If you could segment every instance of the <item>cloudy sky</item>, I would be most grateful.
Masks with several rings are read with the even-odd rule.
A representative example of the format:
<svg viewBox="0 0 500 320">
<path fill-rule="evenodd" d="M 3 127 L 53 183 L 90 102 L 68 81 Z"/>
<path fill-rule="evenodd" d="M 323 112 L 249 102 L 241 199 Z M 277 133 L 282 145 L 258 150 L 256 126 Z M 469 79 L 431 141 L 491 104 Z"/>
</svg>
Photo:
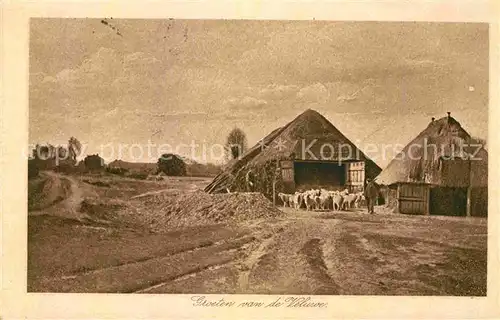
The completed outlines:
<svg viewBox="0 0 500 320">
<path fill-rule="evenodd" d="M 405 144 L 426 127 L 431 117 L 441 118 L 448 111 L 473 135 L 486 138 L 488 114 L 488 25 L 476 24 L 286 21 L 123 20 L 107 18 L 104 23 L 99 19 L 33 19 L 31 23 L 30 46 L 30 142 L 64 144 L 70 136 L 74 136 L 87 146 L 87 153 L 99 152 L 104 144 L 113 146 L 115 154 L 120 143 L 124 150 L 135 144 L 146 146 L 148 142 L 175 146 L 181 144 L 223 144 L 228 132 L 235 127 L 243 128 L 251 145 L 277 127 L 284 125 L 306 109 L 311 108 L 320 112 L 352 141 L 364 150 L 369 142 L 378 145 Z M 373 158 L 382 167 L 390 161 L 391 154 L 374 154 Z M 140 155 L 140 151 L 122 151 L 124 161 Z M 198 161 L 212 161 L 210 154 L 204 160 L 201 146 L 195 149 Z M 182 147 L 179 151 L 187 155 L 190 149 Z"/>
</svg>

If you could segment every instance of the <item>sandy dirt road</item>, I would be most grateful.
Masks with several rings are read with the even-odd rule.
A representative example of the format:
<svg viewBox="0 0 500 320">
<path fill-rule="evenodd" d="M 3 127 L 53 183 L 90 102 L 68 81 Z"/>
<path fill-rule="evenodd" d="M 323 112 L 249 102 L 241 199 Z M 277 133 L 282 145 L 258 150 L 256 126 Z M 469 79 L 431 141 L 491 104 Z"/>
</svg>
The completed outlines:
<svg viewBox="0 0 500 320">
<path fill-rule="evenodd" d="M 44 215 L 49 215 L 58 216 L 80 220 L 80 219 L 89 218 L 78 211 L 83 198 L 83 191 L 76 180 L 76 179 L 70 176 L 62 176 L 50 171 L 46 171 L 41 174 L 46 178 L 45 186 L 48 190 L 45 191 L 45 195 L 49 195 L 49 198 L 54 198 L 48 207 L 30 211 L 29 216 Z"/>
<path fill-rule="evenodd" d="M 375 217 L 360 213 L 338 214 L 314 214 L 289 211 L 290 218 L 271 223 L 264 221 L 251 226 L 256 241 L 247 244 L 243 255 L 227 264 L 178 279 L 143 291 L 161 293 L 174 292 L 183 293 L 200 292 L 213 293 L 228 292 L 233 293 L 367 295 L 484 295 L 486 291 L 486 240 L 485 225 L 480 221 L 466 222 L 458 220 L 420 219 L 416 218 L 410 221 L 396 217 Z M 474 235 L 470 237 L 455 234 L 459 231 Z M 440 235 L 436 234 L 438 229 L 442 231 Z"/>
<path fill-rule="evenodd" d="M 72 225 L 59 221 L 39 221 L 30 229 L 28 291 L 83 292 L 191 293 L 321 294 L 364 295 L 486 295 L 486 219 L 476 219 L 428 217 L 411 217 L 399 215 L 368 215 L 363 212 L 336 213 L 306 212 L 288 209 L 286 218 L 253 221 L 238 225 L 216 225 L 190 228 L 163 234 L 148 234 L 90 225 Z"/>
</svg>

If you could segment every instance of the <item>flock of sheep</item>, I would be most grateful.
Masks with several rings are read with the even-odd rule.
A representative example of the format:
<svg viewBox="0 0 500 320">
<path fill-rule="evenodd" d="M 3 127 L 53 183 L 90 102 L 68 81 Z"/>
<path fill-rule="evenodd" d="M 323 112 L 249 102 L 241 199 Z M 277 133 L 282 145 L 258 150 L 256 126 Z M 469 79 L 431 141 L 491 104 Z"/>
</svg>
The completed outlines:
<svg viewBox="0 0 500 320">
<path fill-rule="evenodd" d="M 366 201 L 363 192 L 351 193 L 346 189 L 342 191 L 331 191 L 323 189 L 313 189 L 303 192 L 295 192 L 295 194 L 291 194 L 279 193 L 278 196 L 283 203 L 283 207 L 289 207 L 297 209 L 304 208 L 309 211 L 312 210 L 346 210 L 350 208 L 358 208 Z"/>
</svg>

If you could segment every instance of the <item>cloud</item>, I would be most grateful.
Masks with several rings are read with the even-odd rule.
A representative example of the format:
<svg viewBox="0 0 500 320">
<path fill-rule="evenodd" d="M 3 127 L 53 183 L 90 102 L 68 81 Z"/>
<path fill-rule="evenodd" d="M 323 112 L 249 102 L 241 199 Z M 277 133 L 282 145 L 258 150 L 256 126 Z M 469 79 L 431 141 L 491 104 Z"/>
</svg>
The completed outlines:
<svg viewBox="0 0 500 320">
<path fill-rule="evenodd" d="M 117 117 L 130 125 L 142 122 L 136 115 L 131 113 L 139 108 L 149 110 L 168 105 L 170 97 L 166 93 L 168 84 L 161 61 L 150 54 L 142 52 L 135 52 L 125 55 L 114 49 L 102 47 L 73 67 L 64 69 L 52 75 L 41 72 L 30 74 L 30 123 L 38 122 L 53 123 L 54 127 L 78 127 L 80 131 L 85 132 L 86 128 L 91 129 L 95 132 L 84 134 L 95 136 L 111 134 L 115 130 L 110 130 L 109 121 Z M 48 135 L 51 133 L 47 132 L 39 135 Z"/>
<path fill-rule="evenodd" d="M 254 109 L 259 109 L 265 107 L 268 103 L 266 100 L 254 98 L 255 97 L 246 96 L 242 98 L 230 98 L 224 101 L 224 103 L 229 105 L 232 110 L 243 110 L 250 111 Z"/>
<path fill-rule="evenodd" d="M 353 101 L 357 99 L 357 96 L 355 95 L 352 95 L 348 96 L 339 96 L 337 99 L 337 101 L 342 102 L 348 102 Z"/>
<path fill-rule="evenodd" d="M 42 83 L 56 83 L 57 81 L 57 79 L 55 77 L 51 76 L 45 76 L 42 81 Z"/>
<path fill-rule="evenodd" d="M 357 89 L 356 91 L 352 91 L 349 93 L 340 95 L 337 97 L 337 101 L 342 102 L 349 102 L 357 100 L 364 90 L 368 88 L 370 86 L 366 85 L 362 87 Z"/>
<path fill-rule="evenodd" d="M 136 52 L 125 56 L 123 60 L 123 72 L 122 77 L 131 78 L 129 77 L 140 78 L 145 78 L 141 81 L 150 80 L 157 81 L 157 77 L 161 76 L 165 71 L 162 67 L 162 61 L 154 57 L 143 52 Z"/>
<path fill-rule="evenodd" d="M 149 112 L 137 111 L 134 113 L 138 116 L 147 116 L 153 118 L 161 119 L 161 121 L 194 121 L 203 120 L 208 118 L 209 114 L 205 112 L 164 112 L 166 113 L 160 112 L 161 113 L 153 112 Z"/>
<path fill-rule="evenodd" d="M 80 64 L 73 68 L 67 68 L 62 70 L 55 75 L 56 82 L 67 89 L 92 88 L 98 89 L 111 84 L 112 81 L 123 74 L 123 61 L 113 49 L 101 47 L 98 51 L 94 53 L 89 57 L 82 61 Z"/>
<path fill-rule="evenodd" d="M 269 99 L 281 99 L 288 98 L 295 95 L 299 89 L 300 88 L 296 85 L 271 84 L 264 88 L 260 90 L 260 94 L 265 97 Z"/>
<path fill-rule="evenodd" d="M 144 66 L 145 65 L 150 65 L 162 62 L 160 60 L 143 52 L 136 52 L 125 56 L 124 60 L 125 64 L 140 65 Z"/>
<path fill-rule="evenodd" d="M 429 59 L 403 59 L 403 63 L 409 66 L 418 67 L 431 67 L 429 68 L 437 67 L 445 65 Z"/>
<path fill-rule="evenodd" d="M 330 94 L 329 90 L 321 83 L 315 83 L 315 84 L 308 86 L 304 87 L 298 91 L 296 95 L 297 99 L 304 101 L 319 102 L 325 102 L 329 100 Z"/>
<path fill-rule="evenodd" d="M 91 109 L 95 109 L 93 99 L 97 100 L 103 104 L 111 107 L 133 105 L 140 102 L 157 105 L 163 105 L 169 99 L 163 94 L 171 82 L 169 82 L 162 61 L 151 54 L 139 51 L 126 54 L 121 53 L 114 49 L 104 47 L 100 47 L 93 53 L 72 68 L 66 68 L 53 75 L 42 73 L 35 73 L 30 75 L 31 91 L 39 104 L 49 103 L 53 105 L 62 106 L 65 99 L 71 100 L 72 104 L 78 106 L 87 106 Z"/>
<path fill-rule="evenodd" d="M 48 76 L 44 73 L 42 72 L 38 72 L 36 73 L 31 73 L 29 78 L 30 82 L 30 84 L 35 84 L 35 85 L 42 82 L 45 77 L 47 77 Z"/>
<path fill-rule="evenodd" d="M 119 111 L 117 107 L 112 109 L 111 110 L 104 113 L 103 116 L 104 117 L 115 117 L 118 113 Z"/>
<path fill-rule="evenodd" d="M 80 75 L 78 70 L 70 69 L 64 69 L 57 74 L 55 78 L 57 82 L 71 82 L 79 80 L 79 79 L 81 75 Z"/>
<path fill-rule="evenodd" d="M 122 56 L 116 50 L 109 48 L 101 47 L 78 65 L 73 68 L 66 68 L 53 75 L 43 75 L 39 73 L 32 75 L 34 86 L 44 83 L 56 83 L 64 90 L 77 90 L 70 93 L 78 95 L 78 90 L 82 89 L 86 91 L 100 91 L 108 86 L 116 91 L 124 90 L 125 92 L 138 87 L 143 88 L 154 81 L 158 82 L 158 77 L 164 73 L 161 61 L 153 56 L 143 52 L 136 52 Z"/>
</svg>

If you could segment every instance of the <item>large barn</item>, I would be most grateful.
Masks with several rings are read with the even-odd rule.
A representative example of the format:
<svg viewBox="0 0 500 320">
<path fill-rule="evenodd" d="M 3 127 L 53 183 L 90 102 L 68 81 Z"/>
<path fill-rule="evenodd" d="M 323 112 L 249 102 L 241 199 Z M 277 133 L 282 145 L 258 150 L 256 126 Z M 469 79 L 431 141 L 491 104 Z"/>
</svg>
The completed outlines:
<svg viewBox="0 0 500 320">
<path fill-rule="evenodd" d="M 288 124 L 273 131 L 253 147 L 243 154 L 241 158 L 230 162 L 225 168 L 204 190 L 210 193 L 217 193 L 241 191 L 254 191 L 261 192 L 270 199 L 278 192 L 292 193 L 299 190 L 306 190 L 312 188 L 323 188 L 331 190 L 339 189 L 362 190 L 367 178 L 374 178 L 381 172 L 381 168 L 365 155 L 331 123 L 318 112 L 308 109 Z"/>
<path fill-rule="evenodd" d="M 474 140 L 449 113 L 446 117 L 436 120 L 432 119 L 428 126 L 396 156 L 375 180 L 382 186 L 386 204 L 393 207 L 397 212 L 409 214 L 471 216 L 487 216 L 488 190 L 488 152 Z"/>
</svg>

